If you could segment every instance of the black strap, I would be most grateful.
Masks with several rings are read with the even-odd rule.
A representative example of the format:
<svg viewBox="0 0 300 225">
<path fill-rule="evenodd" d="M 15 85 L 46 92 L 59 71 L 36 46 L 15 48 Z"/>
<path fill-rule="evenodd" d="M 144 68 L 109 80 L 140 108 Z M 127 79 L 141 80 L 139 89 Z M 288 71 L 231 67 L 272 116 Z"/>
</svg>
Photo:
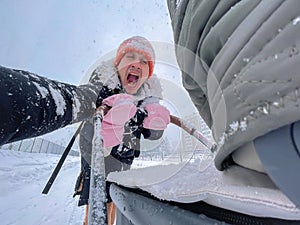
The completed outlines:
<svg viewBox="0 0 300 225">
<path fill-rule="evenodd" d="M 84 122 L 81 122 L 80 126 L 78 128 L 74 134 L 68 145 L 64 151 L 57 165 L 47 183 L 42 192 L 42 194 L 48 194 L 49 191 L 60 170 L 65 160 L 73 145 L 76 138 L 80 131 L 82 127 Z"/>
</svg>

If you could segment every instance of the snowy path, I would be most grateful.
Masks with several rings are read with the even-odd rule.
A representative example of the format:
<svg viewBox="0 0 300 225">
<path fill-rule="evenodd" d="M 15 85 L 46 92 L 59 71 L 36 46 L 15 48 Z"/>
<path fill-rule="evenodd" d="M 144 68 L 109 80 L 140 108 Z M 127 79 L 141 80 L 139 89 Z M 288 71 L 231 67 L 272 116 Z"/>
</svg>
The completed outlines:
<svg viewBox="0 0 300 225">
<path fill-rule="evenodd" d="M 81 225 L 83 220 L 84 212 L 84 207 L 77 207 L 77 198 L 72 198 L 74 186 L 79 170 L 79 157 L 68 156 L 61 170 L 48 195 L 44 195 L 41 193 L 43 189 L 58 161 L 60 156 L 49 154 L 41 154 L 17 152 L 6 150 L 0 150 L 0 220 L 2 225 L 57 225 L 61 224 L 68 225 Z"/>
</svg>

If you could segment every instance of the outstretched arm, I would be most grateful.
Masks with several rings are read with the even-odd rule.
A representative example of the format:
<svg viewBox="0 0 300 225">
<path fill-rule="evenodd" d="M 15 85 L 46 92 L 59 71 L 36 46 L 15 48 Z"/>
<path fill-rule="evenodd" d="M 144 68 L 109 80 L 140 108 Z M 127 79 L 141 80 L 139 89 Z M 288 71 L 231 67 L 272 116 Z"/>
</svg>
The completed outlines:
<svg viewBox="0 0 300 225">
<path fill-rule="evenodd" d="M 92 84 L 77 86 L 59 82 L 34 74 L 21 70 L 16 70 L 7 68 L 0 66 L 0 145 L 7 143 L 48 133 L 72 123 L 91 117 L 94 111 L 97 95 L 96 86 Z"/>
</svg>

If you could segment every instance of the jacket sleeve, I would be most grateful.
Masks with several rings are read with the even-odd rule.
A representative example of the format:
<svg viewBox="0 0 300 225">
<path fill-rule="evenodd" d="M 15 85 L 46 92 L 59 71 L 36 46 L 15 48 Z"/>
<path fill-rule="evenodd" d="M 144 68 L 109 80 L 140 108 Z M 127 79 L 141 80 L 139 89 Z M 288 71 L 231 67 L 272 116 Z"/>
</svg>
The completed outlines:
<svg viewBox="0 0 300 225">
<path fill-rule="evenodd" d="M 65 126 L 91 117 L 95 108 L 95 102 L 97 98 L 97 89 L 96 84 L 91 84 L 76 86 L 48 79 L 44 77 L 21 70 L 7 68 L 0 66 L 0 119 L 0 145 L 7 143 L 48 133 Z"/>
</svg>

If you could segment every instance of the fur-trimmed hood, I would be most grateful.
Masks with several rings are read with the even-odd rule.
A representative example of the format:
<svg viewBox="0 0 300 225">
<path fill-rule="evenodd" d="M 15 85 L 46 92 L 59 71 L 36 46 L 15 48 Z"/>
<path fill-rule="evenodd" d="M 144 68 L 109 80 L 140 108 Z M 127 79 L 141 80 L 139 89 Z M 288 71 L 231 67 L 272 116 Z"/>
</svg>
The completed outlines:
<svg viewBox="0 0 300 225">
<path fill-rule="evenodd" d="M 100 80 L 99 81 L 105 86 L 106 86 L 111 89 L 115 89 L 117 86 L 122 87 L 117 70 L 113 63 L 113 59 L 106 61 L 103 62 L 95 69 L 94 74 L 97 74 Z M 160 82 L 156 74 L 153 74 L 149 79 L 145 81 L 136 94 L 132 95 L 134 96 L 136 101 L 145 100 L 146 100 L 146 102 L 149 97 L 153 97 L 157 99 L 157 100 L 162 99 L 162 90 Z"/>
</svg>

